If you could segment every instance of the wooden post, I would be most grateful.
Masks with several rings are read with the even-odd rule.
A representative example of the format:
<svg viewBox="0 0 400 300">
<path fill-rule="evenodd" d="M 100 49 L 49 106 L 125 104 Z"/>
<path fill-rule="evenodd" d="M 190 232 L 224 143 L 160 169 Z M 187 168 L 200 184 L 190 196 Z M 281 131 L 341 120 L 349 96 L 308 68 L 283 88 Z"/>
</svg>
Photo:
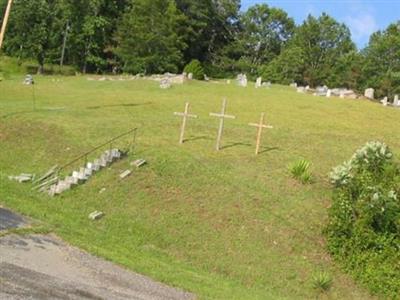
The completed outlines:
<svg viewBox="0 0 400 300">
<path fill-rule="evenodd" d="M 236 117 L 232 115 L 226 115 L 226 106 L 227 102 L 225 97 L 223 100 L 222 106 L 221 113 L 210 113 L 210 116 L 212 116 L 220 118 L 220 122 L 218 132 L 216 146 L 216 150 L 219 151 L 223 132 L 224 124 L 224 119 L 226 118 L 235 119 Z"/>
<path fill-rule="evenodd" d="M 183 113 L 179 112 L 174 112 L 174 116 L 175 115 L 183 117 L 181 128 L 180 136 L 179 141 L 180 144 L 183 144 L 184 140 L 184 136 L 187 119 L 189 117 L 193 118 L 197 118 L 197 115 L 189 114 L 189 109 L 190 103 L 188 102 L 186 102 L 185 107 L 185 109 Z"/>
<path fill-rule="evenodd" d="M 258 124 L 254 123 L 250 123 L 247 125 L 257 127 L 258 129 L 257 133 L 256 146 L 255 154 L 258 156 L 261 143 L 262 132 L 263 128 L 267 128 L 269 129 L 273 128 L 273 127 L 269 125 L 265 125 L 264 122 L 265 113 L 261 113 L 261 115 L 260 120 Z"/>
<path fill-rule="evenodd" d="M 0 48 L 1 50 L 2 46 L 6 29 L 11 8 L 12 2 L 14 0 L 8 0 L 8 2 L 5 13 L 1 29 L 0 34 Z"/>
</svg>

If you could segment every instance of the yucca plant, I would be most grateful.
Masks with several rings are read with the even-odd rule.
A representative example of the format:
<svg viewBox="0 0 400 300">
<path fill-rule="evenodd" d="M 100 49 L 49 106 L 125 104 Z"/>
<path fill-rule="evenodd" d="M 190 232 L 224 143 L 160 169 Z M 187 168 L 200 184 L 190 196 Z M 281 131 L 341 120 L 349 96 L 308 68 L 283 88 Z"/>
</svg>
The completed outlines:
<svg viewBox="0 0 400 300">
<path fill-rule="evenodd" d="M 310 170 L 310 166 L 311 166 L 310 162 L 304 159 L 302 159 L 292 164 L 289 168 L 290 171 L 293 177 L 294 178 L 298 180 L 304 184 L 313 182 L 312 181 L 312 176 Z"/>
<path fill-rule="evenodd" d="M 320 291 L 328 291 L 332 284 L 332 278 L 328 273 L 324 272 L 320 272 L 318 273 L 313 275 L 312 280 L 312 284 L 314 288 Z"/>
</svg>

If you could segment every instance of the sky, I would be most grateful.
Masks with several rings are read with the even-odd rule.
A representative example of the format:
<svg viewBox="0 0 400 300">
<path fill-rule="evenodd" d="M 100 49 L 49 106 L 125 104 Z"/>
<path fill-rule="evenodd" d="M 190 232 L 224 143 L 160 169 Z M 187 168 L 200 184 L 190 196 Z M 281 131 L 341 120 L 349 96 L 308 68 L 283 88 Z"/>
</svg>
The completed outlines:
<svg viewBox="0 0 400 300">
<path fill-rule="evenodd" d="M 250 5 L 266 3 L 270 6 L 281 8 L 286 11 L 290 17 L 294 18 L 297 24 L 301 24 L 308 15 L 318 16 L 325 12 L 339 21 L 346 24 L 351 30 L 353 40 L 357 45 L 360 50 L 368 44 L 370 34 L 378 30 L 384 30 L 390 24 L 400 20 L 400 0 L 242 0 L 242 10 L 246 10 Z"/>
</svg>

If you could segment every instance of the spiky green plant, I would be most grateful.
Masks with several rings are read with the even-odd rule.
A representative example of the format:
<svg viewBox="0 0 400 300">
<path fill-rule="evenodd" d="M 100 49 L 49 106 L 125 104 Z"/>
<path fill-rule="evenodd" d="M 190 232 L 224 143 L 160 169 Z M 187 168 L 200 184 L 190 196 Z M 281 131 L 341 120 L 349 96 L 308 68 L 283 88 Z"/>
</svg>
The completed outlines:
<svg viewBox="0 0 400 300">
<path fill-rule="evenodd" d="M 312 181 L 312 176 L 310 170 L 310 166 L 311 166 L 310 162 L 304 159 L 302 159 L 292 164 L 289 168 L 290 172 L 292 175 L 292 177 L 298 180 L 304 184 L 313 182 Z"/>
<path fill-rule="evenodd" d="M 314 274 L 312 278 L 312 284 L 314 288 L 320 291 L 328 291 L 332 284 L 332 278 L 328 273 L 324 272 L 319 272 L 315 274 Z"/>
</svg>

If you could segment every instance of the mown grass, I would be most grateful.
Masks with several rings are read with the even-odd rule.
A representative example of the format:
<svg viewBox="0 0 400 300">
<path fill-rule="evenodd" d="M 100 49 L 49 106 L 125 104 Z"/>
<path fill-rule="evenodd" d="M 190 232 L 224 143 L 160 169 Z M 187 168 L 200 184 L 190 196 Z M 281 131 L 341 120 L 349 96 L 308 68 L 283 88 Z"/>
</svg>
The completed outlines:
<svg viewBox="0 0 400 300">
<path fill-rule="evenodd" d="M 400 115 L 400 111 L 365 101 L 320 98 L 296 93 L 287 87 L 275 86 L 271 89 L 242 88 L 222 83 L 193 82 L 161 91 L 156 82 L 146 80 L 122 81 L 89 81 L 84 77 L 37 77 L 35 88 L 37 110 L 32 112 L 32 87 L 21 85 L 22 76 L 0 82 L 0 162 L 1 174 L 0 203 L 48 224 L 54 232 L 71 243 L 98 255 L 166 283 L 195 293 L 202 299 L 309 299 L 317 296 L 329 299 L 367 299 L 372 297 L 335 266 L 326 252 L 322 230 L 326 221 L 326 209 L 330 204 L 330 188 L 326 178 L 330 169 L 343 161 L 368 140 L 380 140 L 390 145 L 396 154 L 400 155 L 400 133 L 396 128 Z M 86 184 L 55 198 L 31 191 L 31 187 L 9 181 L 6 176 L 23 172 L 42 173 L 56 163 L 62 164 L 112 137 L 133 127 L 139 127 L 136 153 L 101 172 Z M 223 96 L 228 98 L 227 112 L 237 116 L 237 120 L 227 120 L 223 140 L 223 149 L 219 153 L 214 150 L 218 121 L 208 116 L 208 112 L 219 112 Z M 304 158 L 313 164 L 313 185 L 303 185 L 292 178 L 286 166 Z M 254 156 L 255 129 L 246 124 L 257 121 L 261 111 L 266 112 L 267 120 L 275 128 L 264 132 L 262 154 Z M 183 110 L 185 101 L 190 101 L 192 112 L 199 115 L 199 119 L 189 120 L 185 145 L 178 145 L 180 119 L 172 113 Z M 313 274 L 324 269 L 333 279 L 331 289 L 319 296 L 313 287 Z M 131 160 L 138 157 L 145 158 L 149 163 L 124 181 L 119 179 L 119 173 L 128 168 Z M 97 222 L 89 221 L 88 214 L 94 210 L 102 210 L 107 215 Z M 125 146 L 128 142 L 127 138 L 114 146 Z M 105 186 L 106 192 L 98 193 Z"/>
</svg>

